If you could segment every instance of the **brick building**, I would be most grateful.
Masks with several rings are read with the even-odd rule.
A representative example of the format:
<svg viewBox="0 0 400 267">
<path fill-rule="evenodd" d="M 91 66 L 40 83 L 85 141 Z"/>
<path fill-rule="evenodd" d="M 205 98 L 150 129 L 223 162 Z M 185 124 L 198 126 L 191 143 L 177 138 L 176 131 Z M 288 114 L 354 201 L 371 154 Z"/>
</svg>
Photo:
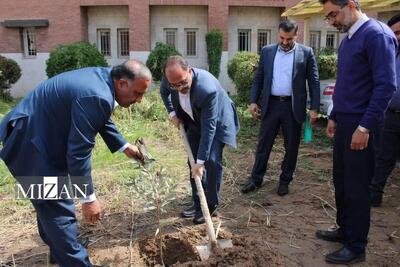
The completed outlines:
<svg viewBox="0 0 400 267">
<path fill-rule="evenodd" d="M 277 31 L 281 15 L 284 11 L 299 2 L 299 0 L 67 0 L 22 0 L 14 1 L 0 0 L 0 54 L 16 60 L 23 70 L 23 76 L 12 89 L 13 96 L 22 96 L 47 77 L 45 73 L 45 63 L 50 51 L 59 45 L 84 40 L 94 43 L 106 57 L 110 66 L 132 58 L 145 61 L 157 41 L 166 42 L 176 47 L 188 60 L 191 65 L 207 69 L 207 61 L 205 35 L 208 30 L 216 27 L 222 30 L 224 35 L 224 46 L 222 58 L 220 79 L 227 90 L 234 90 L 226 72 L 227 61 L 238 51 L 245 50 L 257 52 L 263 45 L 277 42 Z M 326 46 L 337 47 L 339 36 L 335 30 L 324 23 L 321 18 L 313 20 L 310 26 L 310 36 L 306 37 L 306 42 L 317 48 Z M 299 40 L 303 42 L 302 22 L 300 22 Z"/>
</svg>

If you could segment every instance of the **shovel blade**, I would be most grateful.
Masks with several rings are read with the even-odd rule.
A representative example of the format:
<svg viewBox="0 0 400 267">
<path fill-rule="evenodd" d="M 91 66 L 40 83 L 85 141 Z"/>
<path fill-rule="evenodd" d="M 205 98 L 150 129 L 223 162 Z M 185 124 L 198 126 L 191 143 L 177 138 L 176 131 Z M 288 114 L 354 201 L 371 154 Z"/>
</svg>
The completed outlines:
<svg viewBox="0 0 400 267">
<path fill-rule="evenodd" d="M 201 261 L 203 261 L 207 260 L 210 256 L 212 252 L 212 248 L 210 244 L 211 243 L 209 243 L 205 244 L 197 245 L 196 248 L 199 254 Z M 217 240 L 218 246 L 218 247 L 223 249 L 233 247 L 233 245 L 232 240 L 228 239 L 221 239 L 223 240 Z"/>
</svg>

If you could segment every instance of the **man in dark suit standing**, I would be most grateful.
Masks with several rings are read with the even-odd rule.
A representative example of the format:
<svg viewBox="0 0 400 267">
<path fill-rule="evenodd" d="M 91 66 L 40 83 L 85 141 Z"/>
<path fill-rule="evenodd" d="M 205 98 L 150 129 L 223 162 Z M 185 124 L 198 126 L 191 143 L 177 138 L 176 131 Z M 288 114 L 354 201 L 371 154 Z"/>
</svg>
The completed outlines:
<svg viewBox="0 0 400 267">
<path fill-rule="evenodd" d="M 172 56 L 167 59 L 164 70 L 164 77 L 161 84 L 160 92 L 163 100 L 172 122 L 176 127 L 183 123 L 194 158 L 197 159 L 195 165 L 191 171 L 191 182 L 193 203 L 192 207 L 182 212 L 182 217 L 194 217 L 193 222 L 198 225 L 205 222 L 201 209 L 195 182 L 192 177 L 197 176 L 203 177 L 202 181 L 206 196 L 208 206 L 211 214 L 214 213 L 219 203 L 219 193 L 223 174 L 222 157 L 225 144 L 236 147 L 236 136 L 239 129 L 239 124 L 234 103 L 231 100 L 216 78 L 211 74 L 205 70 L 189 67 L 187 62 L 182 56 Z"/>
<path fill-rule="evenodd" d="M 37 177 L 41 178 L 45 187 L 44 176 L 57 178 L 66 177 L 81 184 L 88 184 L 87 197 L 81 199 L 83 216 L 87 221 L 92 223 L 98 220 L 101 214 L 101 206 L 95 195 L 91 174 L 91 155 L 97 133 L 101 135 L 110 150 L 124 152 L 128 157 L 140 160 L 144 157 L 136 146 L 129 144 L 122 136 L 110 118 L 116 103 L 125 108 L 141 100 L 151 83 L 152 76 L 147 67 L 139 61 L 129 60 L 123 64 L 110 68 L 88 68 L 62 73 L 42 83 L 30 93 L 10 112 L 4 117 L 0 125 L 0 140 L 3 144 L 0 154 L 11 173 L 22 185 L 37 184 Z M 50 258 L 62 267 L 92 267 L 86 249 L 77 241 L 77 221 L 73 199 L 69 198 L 59 198 L 61 194 L 52 200 L 46 199 L 45 193 L 30 200 L 36 210 L 38 230 L 41 237 L 50 249 Z"/>
<path fill-rule="evenodd" d="M 250 180 L 242 189 L 242 193 L 248 193 L 261 187 L 274 141 L 281 127 L 283 132 L 285 151 L 285 155 L 281 167 L 281 174 L 277 193 L 281 196 L 288 194 L 288 185 L 292 180 L 296 165 L 302 125 L 306 117 L 306 106 L 307 98 L 306 81 L 308 82 L 310 101 L 310 108 L 309 117 L 310 123 L 314 123 L 317 119 L 320 102 L 320 88 L 318 71 L 316 61 L 312 49 L 296 42 L 298 27 L 294 21 L 286 20 L 279 24 L 279 44 L 269 45 L 262 48 L 260 61 L 251 90 L 251 97 L 250 112 L 255 119 L 261 116 L 261 126 L 255 160 Z M 260 109 L 257 103 L 261 105 Z"/>
</svg>

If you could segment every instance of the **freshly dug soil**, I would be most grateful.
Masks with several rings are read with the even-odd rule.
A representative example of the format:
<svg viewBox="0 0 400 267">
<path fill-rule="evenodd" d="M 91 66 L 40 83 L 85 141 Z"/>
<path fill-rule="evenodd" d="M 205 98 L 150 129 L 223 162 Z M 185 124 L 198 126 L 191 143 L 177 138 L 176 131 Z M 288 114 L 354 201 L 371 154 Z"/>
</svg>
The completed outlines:
<svg viewBox="0 0 400 267">
<path fill-rule="evenodd" d="M 196 253 L 195 249 L 187 239 L 183 235 L 179 234 L 166 234 L 162 236 L 162 257 L 163 261 L 166 266 L 171 266 L 176 263 L 182 263 L 199 259 Z M 148 266 L 153 266 L 158 264 L 162 264 L 161 258 L 160 243 L 160 238 L 148 238 L 150 239 L 145 239 L 139 242 L 139 247 L 140 253 L 143 258 Z"/>
<path fill-rule="evenodd" d="M 259 240 L 243 237 L 235 239 L 234 237 L 233 242 L 234 246 L 231 248 L 219 249 L 212 254 L 208 260 L 202 262 L 198 261 L 193 261 L 175 265 L 180 267 L 203 266 L 217 267 L 230 266 L 242 267 L 265 266 L 285 266 L 282 256 L 269 248 Z"/>
</svg>

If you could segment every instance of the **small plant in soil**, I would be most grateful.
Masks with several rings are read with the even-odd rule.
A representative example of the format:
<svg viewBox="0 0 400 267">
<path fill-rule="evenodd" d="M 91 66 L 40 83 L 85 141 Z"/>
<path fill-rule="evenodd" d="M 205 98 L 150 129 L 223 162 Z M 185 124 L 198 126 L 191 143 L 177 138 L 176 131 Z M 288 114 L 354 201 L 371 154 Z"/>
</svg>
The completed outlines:
<svg viewBox="0 0 400 267">
<path fill-rule="evenodd" d="M 131 179 L 130 188 L 134 197 L 145 201 L 144 207 L 146 211 L 155 211 L 155 222 L 157 226 L 155 234 L 156 239 L 158 239 L 160 246 L 160 258 L 162 264 L 164 265 L 163 256 L 163 242 L 161 232 L 162 225 L 161 224 L 161 216 L 162 212 L 165 212 L 164 207 L 175 200 L 175 195 L 177 184 L 177 179 L 169 175 L 166 171 L 148 152 L 142 139 L 138 139 L 135 143 L 144 156 L 144 161 L 137 166 L 140 170 L 139 176 Z"/>
</svg>

